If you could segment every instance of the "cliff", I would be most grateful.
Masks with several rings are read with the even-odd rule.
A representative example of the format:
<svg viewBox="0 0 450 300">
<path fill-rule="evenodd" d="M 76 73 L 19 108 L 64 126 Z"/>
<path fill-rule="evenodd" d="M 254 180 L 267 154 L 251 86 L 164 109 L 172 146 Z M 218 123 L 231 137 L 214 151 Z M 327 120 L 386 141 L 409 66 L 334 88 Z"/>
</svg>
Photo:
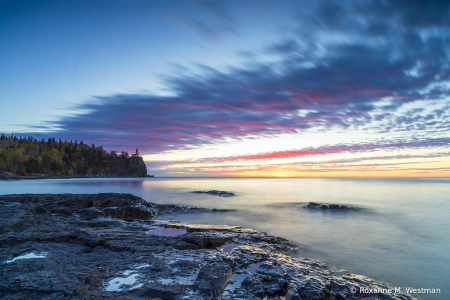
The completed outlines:
<svg viewBox="0 0 450 300">
<path fill-rule="evenodd" d="M 115 151 L 108 152 L 100 146 L 96 147 L 93 143 L 90 147 L 82 142 L 63 141 L 53 138 L 38 140 L 32 137 L 18 138 L 14 135 L 9 136 L 2 134 L 0 136 L 0 179 L 27 179 L 50 178 L 93 177 L 147 177 L 147 171 L 143 159 L 139 157 L 138 148 L 131 158 L 125 150 L 119 154 Z"/>
<path fill-rule="evenodd" d="M 142 157 L 134 157 L 128 158 L 122 157 L 114 164 L 110 166 L 112 167 L 107 166 L 105 172 L 101 173 L 74 174 L 70 176 L 60 176 L 51 174 L 47 174 L 31 173 L 24 176 L 14 174 L 10 172 L 0 172 L 0 180 L 25 179 L 42 179 L 51 178 L 55 179 L 60 178 L 87 178 L 98 177 L 102 178 L 109 177 L 147 177 L 147 169 Z"/>
<path fill-rule="evenodd" d="M 123 162 L 127 165 L 123 165 L 114 175 L 118 177 L 146 177 L 147 175 L 147 169 L 142 157 L 130 157 L 132 158 L 128 158 Z"/>
</svg>

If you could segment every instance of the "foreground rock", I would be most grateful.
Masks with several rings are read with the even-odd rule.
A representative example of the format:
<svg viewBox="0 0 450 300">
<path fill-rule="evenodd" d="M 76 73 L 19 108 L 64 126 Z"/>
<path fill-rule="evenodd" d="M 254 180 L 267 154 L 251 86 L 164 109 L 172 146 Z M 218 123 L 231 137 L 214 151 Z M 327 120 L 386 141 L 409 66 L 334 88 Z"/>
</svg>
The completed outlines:
<svg viewBox="0 0 450 300">
<path fill-rule="evenodd" d="M 65 194 L 61 195 L 16 195 L 0 196 L 0 221 L 2 225 L 0 240 L 0 299 L 7 299 L 153 299 L 278 299 L 282 297 L 289 299 L 415 299 L 408 295 L 398 294 L 380 294 L 380 289 L 389 289 L 387 285 L 363 276 L 350 274 L 339 276 L 328 270 L 323 262 L 291 257 L 286 254 L 295 252 L 296 247 L 285 239 L 249 229 L 243 229 L 238 226 L 185 224 L 174 221 L 156 221 L 155 217 L 161 206 L 128 194 L 112 194 L 80 195 Z M 186 211 L 185 207 L 165 206 L 163 211 Z M 378 293 L 366 294 L 360 293 L 361 288 L 376 289 Z"/>
<path fill-rule="evenodd" d="M 309 204 L 303 207 L 313 209 L 321 210 L 319 209 L 326 210 L 360 210 L 360 208 L 351 206 L 334 204 L 328 204 L 312 202 L 309 202 Z"/>
<path fill-rule="evenodd" d="M 209 190 L 211 191 L 195 191 L 192 193 L 201 193 L 205 194 L 216 195 L 220 196 L 225 197 L 235 196 L 235 194 L 231 192 L 221 191 L 213 190 Z"/>
<path fill-rule="evenodd" d="M 225 289 L 229 282 L 232 277 L 232 270 L 231 266 L 218 262 L 217 262 L 203 266 L 199 271 L 197 277 L 194 283 L 194 287 L 201 293 L 205 294 L 206 297 L 210 296 L 210 298 L 221 295 Z"/>
</svg>

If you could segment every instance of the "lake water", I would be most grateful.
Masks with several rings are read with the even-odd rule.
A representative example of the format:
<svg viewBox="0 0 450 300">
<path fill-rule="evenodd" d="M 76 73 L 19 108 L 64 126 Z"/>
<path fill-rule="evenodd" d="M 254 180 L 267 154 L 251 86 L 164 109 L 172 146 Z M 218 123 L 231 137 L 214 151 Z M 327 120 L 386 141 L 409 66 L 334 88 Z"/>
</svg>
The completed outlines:
<svg viewBox="0 0 450 300">
<path fill-rule="evenodd" d="M 175 215 L 168 218 L 191 223 L 239 225 L 243 227 L 252 228 L 288 238 L 302 246 L 299 256 L 325 260 L 332 269 L 344 269 L 350 272 L 364 275 L 402 287 L 427 288 L 441 289 L 441 294 L 421 295 L 421 299 L 450 299 L 450 178 L 147 178 L 143 179 L 75 179 L 0 181 L 0 194 L 23 193 L 82 193 L 123 192 L 135 194 L 151 202 L 180 204 L 211 208 L 238 209 L 234 212 L 183 214 Z M 361 211 L 316 211 L 303 208 L 309 201 L 350 205 L 361 207 Z M 235 192 L 236 197 L 224 197 L 191 193 L 195 190 L 209 190 L 213 189 Z"/>
</svg>

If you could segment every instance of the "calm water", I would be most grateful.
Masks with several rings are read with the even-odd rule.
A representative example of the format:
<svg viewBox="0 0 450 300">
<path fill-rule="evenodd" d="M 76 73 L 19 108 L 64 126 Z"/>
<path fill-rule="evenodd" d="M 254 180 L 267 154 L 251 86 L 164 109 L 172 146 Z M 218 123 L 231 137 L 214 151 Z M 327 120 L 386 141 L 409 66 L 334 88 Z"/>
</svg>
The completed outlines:
<svg viewBox="0 0 450 300">
<path fill-rule="evenodd" d="M 417 288 L 441 288 L 441 295 L 423 295 L 421 299 L 450 299 L 450 178 L 347 178 L 343 179 L 325 178 L 223 178 L 200 179 L 148 178 L 144 179 L 73 179 L 18 181 L 0 181 L 0 194 L 21 193 L 80 193 L 123 192 L 132 193 L 152 202 L 182 204 L 212 208 L 234 208 L 237 212 L 217 213 L 183 214 L 169 217 L 181 222 L 238 225 L 263 231 L 288 238 L 302 246 L 301 256 L 326 260 L 330 267 L 365 275 L 403 287 L 410 286 Z M 301 208 L 310 201 L 352 205 L 362 207 L 362 211 L 337 212 L 313 211 Z M 211 189 L 233 191 L 237 197 L 222 197 L 190 193 L 195 190 L 207 190 Z"/>
</svg>

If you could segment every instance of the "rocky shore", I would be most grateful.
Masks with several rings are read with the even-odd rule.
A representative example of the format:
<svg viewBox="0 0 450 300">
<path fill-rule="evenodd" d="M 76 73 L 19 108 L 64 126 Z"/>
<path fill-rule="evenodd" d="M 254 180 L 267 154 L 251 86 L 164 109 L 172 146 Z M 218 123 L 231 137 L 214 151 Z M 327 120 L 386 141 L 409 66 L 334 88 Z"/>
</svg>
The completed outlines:
<svg viewBox="0 0 450 300">
<path fill-rule="evenodd" d="M 0 196 L 0 299 L 228 299 L 309 299 L 313 300 L 356 299 L 416 299 L 406 294 L 385 293 L 391 286 L 360 275 L 349 274 L 339 275 L 329 270 L 324 262 L 290 256 L 297 247 L 284 238 L 272 236 L 252 229 L 244 229 L 239 226 L 184 224 L 173 221 L 157 221 L 165 214 L 201 211 L 215 213 L 220 211 L 187 206 L 165 205 L 151 203 L 130 194 L 29 194 Z"/>
</svg>

